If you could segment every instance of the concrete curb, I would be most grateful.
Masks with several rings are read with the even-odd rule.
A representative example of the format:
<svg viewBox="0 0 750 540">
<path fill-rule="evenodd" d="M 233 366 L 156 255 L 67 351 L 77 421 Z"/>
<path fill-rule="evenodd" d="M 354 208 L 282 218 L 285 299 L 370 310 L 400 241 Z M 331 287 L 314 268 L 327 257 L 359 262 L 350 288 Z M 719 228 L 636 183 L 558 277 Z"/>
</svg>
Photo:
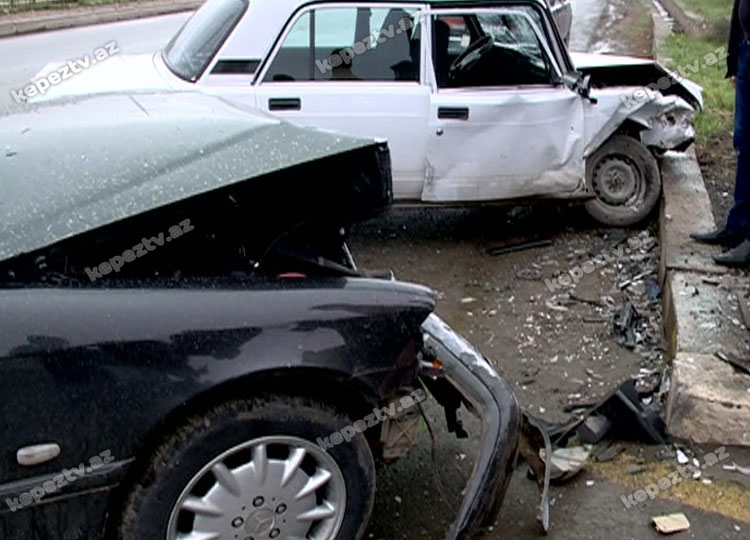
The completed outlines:
<svg viewBox="0 0 750 540">
<path fill-rule="evenodd" d="M 713 264 L 709 254 L 721 252 L 718 248 L 698 245 L 688 238 L 692 230 L 709 230 L 714 224 L 707 192 L 692 148 L 685 156 L 670 155 L 662 160 L 662 169 L 664 192 L 660 228 L 661 262 L 660 271 L 663 287 L 663 314 L 669 355 L 672 361 L 670 394 L 667 409 L 667 430 L 673 437 L 697 443 L 714 443 L 726 445 L 750 446 L 750 376 L 739 373 L 714 355 L 720 352 L 744 358 L 750 346 L 750 336 L 742 321 L 738 299 L 743 288 L 740 278 Z"/>
<path fill-rule="evenodd" d="M 160 0 L 152 2 L 137 2 L 99 6 L 88 8 L 72 8 L 64 10 L 19 13 L 0 17 L 0 37 L 4 37 L 46 31 L 149 17 L 167 14 L 194 10 L 202 4 L 204 0 Z"/>
<path fill-rule="evenodd" d="M 718 248 L 697 244 L 689 238 L 689 233 L 698 230 L 712 230 L 715 226 L 710 201 L 695 153 L 692 148 L 684 154 L 670 153 L 661 160 L 663 195 L 660 219 L 660 241 L 661 251 L 659 276 L 663 289 L 662 301 L 668 353 L 672 362 L 670 391 L 667 403 L 666 423 L 668 432 L 675 438 L 699 444 L 710 443 L 734 446 L 750 446 L 750 376 L 739 373 L 715 356 L 718 351 L 744 357 L 750 347 L 750 336 L 742 321 L 738 299 L 743 286 L 739 279 L 725 268 L 715 265 L 710 255 L 720 252 Z M 654 14 L 655 49 L 669 33 L 661 18 Z"/>
<path fill-rule="evenodd" d="M 688 34 L 699 37 L 706 35 L 711 29 L 712 23 L 705 20 L 698 15 L 686 10 L 675 0 L 659 0 L 659 1 L 676 23 Z"/>
</svg>

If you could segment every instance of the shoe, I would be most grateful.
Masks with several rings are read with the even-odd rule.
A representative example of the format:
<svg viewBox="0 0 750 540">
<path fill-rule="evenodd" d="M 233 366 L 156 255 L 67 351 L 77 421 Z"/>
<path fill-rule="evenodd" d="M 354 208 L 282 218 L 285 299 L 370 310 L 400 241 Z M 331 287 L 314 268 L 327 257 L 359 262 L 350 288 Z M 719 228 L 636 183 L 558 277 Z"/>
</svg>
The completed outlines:
<svg viewBox="0 0 750 540">
<path fill-rule="evenodd" d="M 722 254 L 713 257 L 716 263 L 721 265 L 739 267 L 746 266 L 750 266 L 750 240 L 746 240 L 734 248 Z"/>
<path fill-rule="evenodd" d="M 743 238 L 730 232 L 725 228 L 705 233 L 691 233 L 690 237 L 696 241 L 701 243 L 715 245 L 721 245 L 725 247 L 734 247 L 742 243 Z"/>
</svg>

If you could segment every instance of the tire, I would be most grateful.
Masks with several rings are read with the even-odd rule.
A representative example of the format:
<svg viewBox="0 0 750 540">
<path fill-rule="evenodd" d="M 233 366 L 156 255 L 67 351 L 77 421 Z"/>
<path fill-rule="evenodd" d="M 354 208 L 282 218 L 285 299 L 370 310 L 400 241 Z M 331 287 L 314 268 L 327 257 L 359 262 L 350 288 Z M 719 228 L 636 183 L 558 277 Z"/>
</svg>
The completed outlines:
<svg viewBox="0 0 750 540">
<path fill-rule="evenodd" d="M 192 419 L 166 440 L 154 454 L 139 481 L 134 484 L 126 500 L 117 530 L 117 538 L 123 540 L 174 540 L 181 532 L 219 532 L 217 538 L 226 539 L 307 537 L 323 540 L 358 540 L 364 533 L 374 503 L 375 475 L 373 456 L 363 435 L 357 432 L 350 442 L 322 447 L 315 442 L 353 424 L 349 418 L 318 402 L 294 397 L 272 397 L 250 401 L 228 402 Z"/>
<path fill-rule="evenodd" d="M 620 135 L 614 135 L 591 155 L 586 164 L 586 176 L 588 187 L 596 196 L 585 203 L 586 210 L 593 218 L 603 224 L 611 226 L 628 226 L 636 224 L 648 217 L 655 207 L 661 195 L 661 178 L 657 160 L 644 145 L 631 137 Z"/>
</svg>

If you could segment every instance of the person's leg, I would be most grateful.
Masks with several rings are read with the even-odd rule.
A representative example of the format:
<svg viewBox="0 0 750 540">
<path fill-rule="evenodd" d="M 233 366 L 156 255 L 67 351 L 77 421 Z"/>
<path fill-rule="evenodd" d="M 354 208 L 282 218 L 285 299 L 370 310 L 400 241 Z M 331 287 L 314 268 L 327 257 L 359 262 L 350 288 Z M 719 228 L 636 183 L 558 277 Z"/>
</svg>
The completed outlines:
<svg viewBox="0 0 750 540">
<path fill-rule="evenodd" d="M 750 239 L 750 150 L 745 151 L 739 150 L 737 158 L 737 162 L 736 179 L 734 197 L 734 204 L 729 213 L 727 220 L 726 229 L 732 233 L 742 238 Z"/>
<path fill-rule="evenodd" d="M 727 217 L 725 226 L 714 231 L 703 233 L 692 233 L 691 237 L 697 241 L 710 244 L 719 244 L 730 248 L 736 246 L 750 236 L 750 44 L 743 41 L 739 48 L 735 95 L 735 108 L 733 141 L 734 147 L 737 152 L 737 163 L 735 184 L 734 203 Z"/>
<path fill-rule="evenodd" d="M 738 67 L 735 96 L 734 146 L 738 153 L 734 199 L 734 204 L 727 218 L 727 229 L 733 233 L 743 238 L 750 238 L 750 44 L 743 42 L 740 46 L 738 58 Z"/>
<path fill-rule="evenodd" d="M 744 240 L 729 251 L 713 257 L 716 262 L 723 265 L 742 267 L 750 266 L 750 44 L 743 42 L 740 46 L 736 84 L 734 145 L 738 153 L 734 205 L 728 216 L 726 229 L 730 230 Z"/>
</svg>

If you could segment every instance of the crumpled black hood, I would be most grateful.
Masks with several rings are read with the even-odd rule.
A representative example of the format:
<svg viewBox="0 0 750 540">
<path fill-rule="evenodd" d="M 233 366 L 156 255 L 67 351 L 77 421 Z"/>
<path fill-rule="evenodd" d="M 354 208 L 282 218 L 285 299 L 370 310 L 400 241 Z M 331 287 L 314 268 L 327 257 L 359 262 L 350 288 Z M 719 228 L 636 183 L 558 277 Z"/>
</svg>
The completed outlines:
<svg viewBox="0 0 750 540">
<path fill-rule="evenodd" d="M 215 97 L 191 92 L 108 94 L 61 100 L 23 107 L 0 118 L 0 187 L 0 260 L 9 259 L 110 224 L 204 193 L 303 164 L 374 145 L 373 141 L 297 127 Z M 272 206 L 280 201 L 267 201 Z"/>
</svg>

